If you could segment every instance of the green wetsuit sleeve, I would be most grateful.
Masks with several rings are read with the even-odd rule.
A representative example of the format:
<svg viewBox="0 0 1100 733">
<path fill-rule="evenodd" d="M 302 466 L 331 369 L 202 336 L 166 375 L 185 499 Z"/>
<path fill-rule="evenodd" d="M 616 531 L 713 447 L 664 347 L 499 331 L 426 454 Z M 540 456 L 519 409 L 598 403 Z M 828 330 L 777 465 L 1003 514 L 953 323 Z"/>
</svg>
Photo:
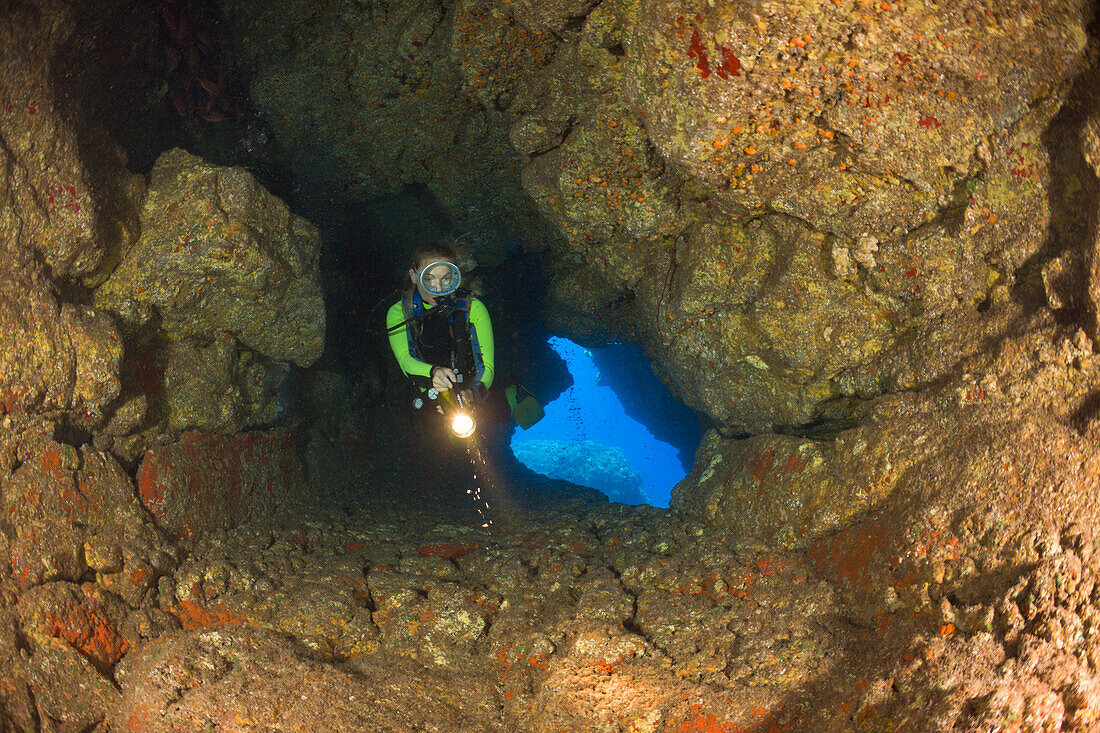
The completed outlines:
<svg viewBox="0 0 1100 733">
<path fill-rule="evenodd" d="M 388 311 L 386 321 L 389 331 L 388 336 L 390 347 L 401 369 L 406 376 L 430 377 L 432 365 L 413 357 L 410 353 L 408 344 L 407 327 L 393 328 L 405 320 L 402 303 L 399 299 Z"/>
<path fill-rule="evenodd" d="M 493 331 L 489 314 L 487 308 L 477 297 L 471 298 L 469 318 L 475 333 L 484 369 L 481 379 L 486 388 L 491 387 L 495 373 L 495 347 Z"/>
</svg>

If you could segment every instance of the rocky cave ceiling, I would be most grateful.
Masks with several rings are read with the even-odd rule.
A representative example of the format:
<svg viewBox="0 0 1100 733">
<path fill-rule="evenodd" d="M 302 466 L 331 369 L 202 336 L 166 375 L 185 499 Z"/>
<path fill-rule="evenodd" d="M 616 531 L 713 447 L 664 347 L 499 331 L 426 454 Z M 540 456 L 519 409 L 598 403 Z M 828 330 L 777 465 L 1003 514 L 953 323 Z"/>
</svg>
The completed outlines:
<svg viewBox="0 0 1100 733">
<path fill-rule="evenodd" d="M 1065 176 L 1091 181 L 1077 144 L 1079 121 L 1057 116 L 1086 60 L 1085 6 L 880 3 L 694 7 L 675 3 L 455 3 L 235 5 L 219 5 L 227 27 L 225 47 L 249 77 L 249 94 L 284 150 L 283 164 L 307 182 L 353 202 L 395 195 L 415 185 L 436 201 L 453 233 L 466 236 L 474 261 L 497 265 L 518 249 L 541 253 L 548 280 L 546 319 L 552 330 L 586 341 L 620 338 L 643 343 L 683 401 L 729 432 L 758 432 L 851 415 L 864 400 L 936 381 L 958 361 L 958 347 L 935 356 L 913 344 L 972 340 L 968 315 L 997 301 L 1057 302 L 1059 309 L 1081 310 L 1068 281 L 1084 267 L 1070 243 L 1086 238 L 1089 188 L 1050 176 L 1057 155 Z"/>
<path fill-rule="evenodd" d="M 1084 0 L 724 2 L 666 0 L 122 1 L 0 0 L 0 730 L 1092 730 L 1100 719 L 1100 639 L 1095 546 L 1100 465 L 1097 340 L 1100 100 L 1094 4 Z M 444 484 L 409 438 L 390 355 L 370 338 L 371 306 L 391 289 L 420 238 L 453 237 L 497 308 L 503 364 L 552 392 L 566 379 L 542 343 L 549 332 L 590 344 L 619 340 L 642 344 L 657 373 L 709 428 L 670 511 L 610 504 L 580 487 L 551 484 L 529 494 L 508 487 L 519 470 L 487 444 L 486 512 Z"/>
</svg>

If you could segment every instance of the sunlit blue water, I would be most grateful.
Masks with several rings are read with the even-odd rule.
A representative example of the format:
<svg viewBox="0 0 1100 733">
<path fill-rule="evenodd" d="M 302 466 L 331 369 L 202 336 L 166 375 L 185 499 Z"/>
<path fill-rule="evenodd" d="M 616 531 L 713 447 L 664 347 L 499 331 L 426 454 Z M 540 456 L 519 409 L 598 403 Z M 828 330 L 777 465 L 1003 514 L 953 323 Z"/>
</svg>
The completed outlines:
<svg viewBox="0 0 1100 733">
<path fill-rule="evenodd" d="M 545 440 L 572 442 L 588 441 L 619 448 L 642 477 L 641 489 L 648 503 L 654 506 L 668 507 L 672 487 L 684 478 L 690 467 L 682 464 L 677 451 L 672 445 L 657 440 L 646 427 L 628 415 L 614 390 L 602 383 L 591 352 L 564 338 L 552 337 L 548 342 L 566 362 L 575 383 L 558 398 L 545 406 L 546 416 L 529 430 L 516 429 L 512 442 L 513 446 L 526 442 Z M 645 389 L 663 388 L 654 377 L 653 384 L 640 385 Z"/>
</svg>

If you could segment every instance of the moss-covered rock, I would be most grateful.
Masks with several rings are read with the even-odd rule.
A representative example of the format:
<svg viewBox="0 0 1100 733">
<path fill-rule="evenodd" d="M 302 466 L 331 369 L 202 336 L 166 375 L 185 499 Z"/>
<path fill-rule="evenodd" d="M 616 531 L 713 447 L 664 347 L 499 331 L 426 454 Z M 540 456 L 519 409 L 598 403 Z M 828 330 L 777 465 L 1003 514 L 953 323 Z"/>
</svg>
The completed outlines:
<svg viewBox="0 0 1100 733">
<path fill-rule="evenodd" d="M 1082 331 L 1050 337 L 1037 328 L 1024 337 L 1004 338 L 997 355 L 968 358 L 955 377 L 923 392 L 878 398 L 861 424 L 828 440 L 772 435 L 732 441 L 708 433 L 692 474 L 673 491 L 675 510 L 781 546 L 806 548 L 821 570 L 839 586 L 855 618 L 867 623 L 904 608 L 926 610 L 941 596 L 976 598 L 999 577 L 1025 562 L 1031 536 L 1059 535 L 1068 524 L 1096 527 L 1095 503 L 1087 499 L 1096 489 L 1098 455 L 1082 420 L 1099 375 L 1091 344 Z"/>
<path fill-rule="evenodd" d="M 262 519 L 286 508 L 291 500 L 301 489 L 301 468 L 294 450 L 294 435 L 286 430 L 274 430 L 266 432 L 255 431 L 231 437 L 190 432 L 183 435 L 178 443 L 159 447 L 148 452 L 143 458 L 137 473 L 138 493 L 142 502 L 160 526 L 174 536 L 198 537 L 211 530 L 231 528 L 250 518 Z"/>
<path fill-rule="evenodd" d="M 1085 45 L 1086 5 L 1053 1 L 1038 7 L 1020 3 L 991 10 L 980 3 L 965 4 L 950 17 L 933 8 L 900 4 L 866 7 L 847 2 L 802 8 L 756 3 L 746 6 L 646 2 L 625 34 L 627 57 L 626 91 L 633 106 L 644 109 L 647 131 L 664 155 L 704 183 L 716 196 L 748 206 L 765 205 L 854 240 L 865 232 L 880 239 L 911 230 L 936 216 L 943 197 L 975 170 L 977 148 L 992 134 L 1009 128 L 1027 115 L 1037 100 L 1065 92 L 1065 81 L 1079 70 Z"/>
<path fill-rule="evenodd" d="M 244 170 L 215 167 L 179 149 L 163 154 L 154 169 L 142 212 L 142 234 L 108 279 L 96 292 L 96 303 L 124 316 L 133 301 L 154 305 L 161 318 L 161 330 L 174 339 L 193 337 L 213 340 L 229 332 L 253 350 L 270 357 L 307 366 L 321 354 L 324 334 L 324 308 L 319 282 L 319 235 L 315 227 L 292 213 Z"/>
</svg>

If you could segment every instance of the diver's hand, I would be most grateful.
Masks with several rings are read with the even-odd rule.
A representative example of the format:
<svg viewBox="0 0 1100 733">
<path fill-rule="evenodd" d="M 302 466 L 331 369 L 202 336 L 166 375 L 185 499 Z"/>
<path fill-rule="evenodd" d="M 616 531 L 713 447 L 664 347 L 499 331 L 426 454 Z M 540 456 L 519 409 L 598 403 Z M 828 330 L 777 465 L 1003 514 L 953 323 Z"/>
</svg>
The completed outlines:
<svg viewBox="0 0 1100 733">
<path fill-rule="evenodd" d="M 432 368 L 431 375 L 433 387 L 439 391 L 443 391 L 452 389 L 454 384 L 457 380 L 457 376 L 453 370 L 447 367 L 441 366 L 436 366 Z"/>
</svg>

